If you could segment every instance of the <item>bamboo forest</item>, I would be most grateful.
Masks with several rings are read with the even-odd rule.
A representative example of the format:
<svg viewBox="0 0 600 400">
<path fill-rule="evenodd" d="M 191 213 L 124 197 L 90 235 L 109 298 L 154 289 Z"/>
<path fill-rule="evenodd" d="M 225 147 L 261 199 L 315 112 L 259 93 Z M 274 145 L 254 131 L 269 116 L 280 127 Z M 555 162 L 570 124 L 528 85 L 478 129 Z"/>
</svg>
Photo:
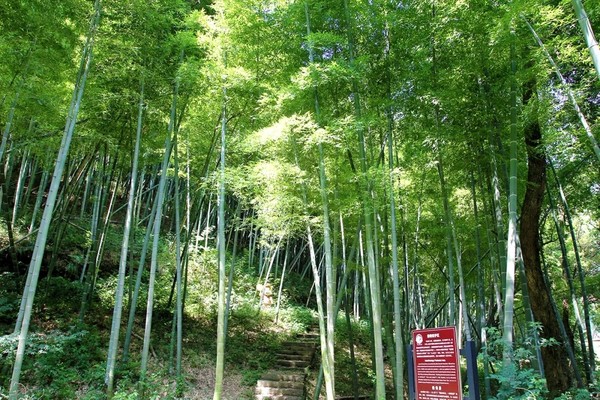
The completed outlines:
<svg viewBox="0 0 600 400">
<path fill-rule="evenodd" d="M 600 0 L 0 0 L 0 399 L 198 399 L 203 400 L 600 399 L 600 73 Z M 443 331 L 452 333 L 451 345 L 433 345 L 424 362 L 423 340 L 440 336 Z"/>
</svg>

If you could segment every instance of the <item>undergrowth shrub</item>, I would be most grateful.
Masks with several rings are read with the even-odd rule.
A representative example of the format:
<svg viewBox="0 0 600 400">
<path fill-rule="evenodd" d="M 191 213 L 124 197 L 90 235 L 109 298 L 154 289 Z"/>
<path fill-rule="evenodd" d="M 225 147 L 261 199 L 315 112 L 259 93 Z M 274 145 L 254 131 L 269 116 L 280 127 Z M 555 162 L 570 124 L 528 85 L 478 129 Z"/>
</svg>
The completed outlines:
<svg viewBox="0 0 600 400">
<path fill-rule="evenodd" d="M 16 289 L 14 282 L 15 280 L 14 274 L 10 273 L 0 273 L 0 324 L 14 325 L 14 319 L 18 312 L 20 304 L 19 298 L 13 292 L 9 290 L 9 288 Z"/>
<path fill-rule="evenodd" d="M 592 398 L 592 394 L 586 389 L 580 388 L 582 389 L 574 389 L 567 392 L 556 398 L 555 400 L 588 400 Z"/>
<path fill-rule="evenodd" d="M 316 316 L 314 311 L 304 307 L 294 306 L 288 306 L 288 307 L 280 309 L 278 322 L 283 325 L 292 332 L 297 333 L 305 332 L 312 326 L 316 324 Z"/>
<path fill-rule="evenodd" d="M 37 399 L 70 399 L 77 398 L 76 392 L 78 388 L 98 379 L 91 367 L 104 359 L 99 347 L 99 334 L 83 325 L 74 325 L 67 331 L 56 330 L 43 333 L 30 333 L 27 348 L 26 346 L 22 378 L 22 383 L 29 386 L 33 396 Z M 4 370 L 13 364 L 18 343 L 18 336 L 14 335 L 0 336 L 0 352 L 2 359 L 0 366 Z"/>
<path fill-rule="evenodd" d="M 490 376 L 495 382 L 496 397 L 487 397 L 492 400 L 510 399 L 523 400 L 530 400 L 543 399 L 547 394 L 546 381 L 532 365 L 534 364 L 534 355 L 530 349 L 535 348 L 534 338 L 538 336 L 540 326 L 535 324 L 530 327 L 530 332 L 524 341 L 519 343 L 514 343 L 513 360 L 511 364 L 504 365 L 502 356 L 505 343 L 499 330 L 495 328 L 488 328 L 487 333 L 488 340 L 485 349 L 480 354 L 482 361 L 491 363 L 495 372 Z M 547 341 L 539 345 L 556 345 L 556 341 Z"/>
</svg>

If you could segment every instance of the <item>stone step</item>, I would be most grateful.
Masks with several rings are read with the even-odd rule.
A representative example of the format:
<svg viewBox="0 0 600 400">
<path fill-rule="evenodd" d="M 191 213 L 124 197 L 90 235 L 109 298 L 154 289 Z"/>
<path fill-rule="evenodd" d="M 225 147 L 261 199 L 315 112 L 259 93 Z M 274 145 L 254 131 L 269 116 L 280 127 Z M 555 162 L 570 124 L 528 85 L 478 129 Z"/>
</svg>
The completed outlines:
<svg viewBox="0 0 600 400">
<path fill-rule="evenodd" d="M 280 352 L 284 350 L 287 351 L 295 351 L 312 352 L 317 348 L 317 344 L 306 344 L 290 343 L 288 344 L 283 344 L 280 349 Z"/>
<path fill-rule="evenodd" d="M 288 358 L 293 357 L 311 359 L 314 353 L 315 353 L 315 349 L 310 350 L 302 349 L 280 349 L 278 354 L 277 352 L 277 358 Z"/>
<path fill-rule="evenodd" d="M 319 341 L 320 339 L 320 335 L 317 333 L 301 333 L 303 334 L 298 334 L 295 338 L 295 340 L 300 340 L 315 341 Z"/>
<path fill-rule="evenodd" d="M 264 387 L 258 388 L 258 386 L 255 390 L 255 394 L 258 395 L 281 396 L 298 396 L 300 397 L 304 395 L 304 389 L 292 388 L 272 388 Z"/>
<path fill-rule="evenodd" d="M 314 354 L 317 349 L 316 347 L 309 348 L 293 347 L 285 347 L 278 350 L 278 354 L 277 355 L 310 355 Z"/>
<path fill-rule="evenodd" d="M 255 400 L 304 400 L 304 396 L 297 396 L 277 395 L 255 395 Z"/>
<path fill-rule="evenodd" d="M 316 346 L 320 343 L 317 339 L 317 341 L 309 340 L 295 340 L 297 341 L 292 341 L 288 342 L 288 345 L 295 345 L 299 347 L 311 347 Z"/>
<path fill-rule="evenodd" d="M 297 344 L 316 344 L 320 342 L 320 340 L 318 337 L 314 339 L 310 338 L 296 338 L 284 341 L 284 343 Z"/>
<path fill-rule="evenodd" d="M 372 398 L 371 396 L 365 395 L 360 395 L 356 397 L 354 396 L 342 396 L 334 398 L 337 400 L 357 400 L 355 399 L 362 400 L 368 400 Z"/>
<path fill-rule="evenodd" d="M 297 335 L 297 338 L 300 339 L 304 339 L 315 340 L 315 341 L 319 340 L 319 333 L 313 332 L 308 332 L 306 333 L 302 333 Z"/>
<path fill-rule="evenodd" d="M 311 361 L 313 357 L 312 351 L 311 353 L 295 352 L 291 351 L 287 352 L 286 351 L 282 351 L 282 352 L 276 355 L 277 359 L 297 359 L 307 361 Z"/>
<path fill-rule="evenodd" d="M 319 336 L 318 329 L 314 328 L 305 333 L 299 334 L 294 340 L 290 340 L 282 343 L 281 349 L 276 356 L 276 365 L 280 370 L 266 372 L 257 382 L 255 390 L 255 400 L 305 400 L 305 376 L 303 372 L 294 372 L 293 369 L 304 369 L 310 365 L 319 343 Z"/>
<path fill-rule="evenodd" d="M 285 360 L 281 359 L 283 360 L 278 360 L 276 361 L 276 365 L 286 368 L 304 368 L 310 365 L 309 361 L 303 360 Z"/>
<path fill-rule="evenodd" d="M 311 349 L 315 347 L 317 347 L 318 343 L 316 342 L 293 342 L 289 341 L 291 342 L 283 342 L 281 345 L 282 348 L 306 349 Z"/>
<path fill-rule="evenodd" d="M 295 373 L 287 371 L 283 372 L 275 371 L 269 371 L 262 375 L 261 380 L 278 381 L 283 381 L 304 382 L 305 377 L 303 373 Z"/>
<path fill-rule="evenodd" d="M 290 341 L 282 343 L 281 348 L 290 349 L 299 349 L 311 351 L 317 346 L 317 343 L 311 342 L 297 342 Z"/>
<path fill-rule="evenodd" d="M 312 357 L 306 357 L 302 355 L 299 355 L 289 354 L 287 355 L 282 355 L 281 357 L 277 357 L 276 359 L 276 363 L 279 362 L 288 362 L 290 361 L 310 363 L 312 361 Z"/>
<path fill-rule="evenodd" d="M 267 387 L 272 388 L 289 388 L 304 389 L 304 382 L 296 381 L 272 380 L 259 379 L 256 384 L 257 388 Z"/>
</svg>

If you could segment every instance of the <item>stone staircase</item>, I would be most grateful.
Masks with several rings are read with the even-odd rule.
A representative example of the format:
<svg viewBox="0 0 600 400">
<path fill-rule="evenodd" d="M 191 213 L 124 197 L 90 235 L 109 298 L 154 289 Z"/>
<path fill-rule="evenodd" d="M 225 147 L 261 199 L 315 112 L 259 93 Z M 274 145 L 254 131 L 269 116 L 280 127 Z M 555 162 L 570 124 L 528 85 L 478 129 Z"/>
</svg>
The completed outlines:
<svg viewBox="0 0 600 400">
<path fill-rule="evenodd" d="M 264 374 L 257 382 L 255 393 L 255 400 L 305 400 L 305 380 L 307 369 L 311 365 L 319 340 L 319 334 L 311 331 L 310 332 L 298 335 L 295 339 L 283 343 L 282 348 L 276 359 L 276 370 L 271 370 Z"/>
</svg>

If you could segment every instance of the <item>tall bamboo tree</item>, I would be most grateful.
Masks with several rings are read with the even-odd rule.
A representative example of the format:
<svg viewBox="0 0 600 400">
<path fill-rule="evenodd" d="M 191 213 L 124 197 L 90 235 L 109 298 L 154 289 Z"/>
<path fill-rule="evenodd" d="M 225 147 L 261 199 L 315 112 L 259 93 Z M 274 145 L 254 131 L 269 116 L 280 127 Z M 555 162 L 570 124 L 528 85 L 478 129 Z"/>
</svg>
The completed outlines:
<svg viewBox="0 0 600 400">
<path fill-rule="evenodd" d="M 373 221 L 374 215 L 372 195 L 372 183 L 369 178 L 368 173 L 366 147 L 364 128 L 361 122 L 362 112 L 357 79 L 352 79 L 352 95 L 355 117 L 359 122 L 356 127 L 360 161 L 361 185 L 360 189 L 363 209 L 363 215 L 365 220 L 364 227 L 369 278 L 369 289 L 371 296 L 371 314 L 373 326 L 373 338 L 375 373 L 375 399 L 380 400 L 385 400 L 385 378 L 383 354 L 382 327 L 381 315 L 382 315 L 380 296 L 381 297 L 380 280 L 376 265 L 373 232 L 374 226 Z M 354 29 L 348 4 L 348 0 L 344 0 L 344 9 L 348 40 L 348 56 L 350 64 L 354 65 Z"/>
<path fill-rule="evenodd" d="M 213 396 L 213 400 L 220 400 L 222 395 L 224 366 L 225 344 L 225 309 L 226 293 L 225 234 L 225 166 L 226 144 L 227 114 L 227 97 L 226 82 L 223 82 L 223 99 L 221 125 L 221 144 L 220 155 L 219 178 L 218 204 L 217 235 L 218 272 L 219 280 L 218 292 L 217 339 L 217 355 L 215 377 L 215 387 Z"/>
<path fill-rule="evenodd" d="M 328 359 L 325 365 L 329 365 L 329 372 L 326 377 L 326 390 L 328 399 L 333 399 L 335 395 L 334 346 L 335 325 L 337 314 L 334 310 L 336 295 L 336 283 L 335 272 L 332 259 L 331 238 L 331 231 L 329 217 L 329 204 L 327 192 L 327 180 L 325 170 L 325 164 L 322 138 L 319 138 L 318 146 L 319 162 L 319 173 L 320 189 L 323 213 L 323 234 L 325 265 L 326 299 L 327 329 L 325 334 L 327 346 L 326 351 Z M 309 40 L 309 62 L 312 66 L 314 62 L 314 52 L 310 37 L 311 33 L 310 16 L 309 12 L 308 1 L 306 1 L 305 6 L 307 33 Z M 320 112 L 318 87 L 316 83 L 313 87 L 314 97 L 314 107 L 317 124 L 319 124 L 321 119 Z"/>
<path fill-rule="evenodd" d="M 588 17 L 581 0 L 571 0 L 575 11 L 575 14 L 578 20 L 594 65 L 597 74 L 600 79 L 600 48 L 598 43 L 594 35 L 594 33 Z"/>
<path fill-rule="evenodd" d="M 511 365 L 513 358 L 513 327 L 514 305 L 515 275 L 515 271 L 517 252 L 517 170 L 518 163 L 517 158 L 517 88 L 516 78 L 517 65 L 515 45 L 514 41 L 515 35 L 513 30 L 511 34 L 513 41 L 510 48 L 511 62 L 511 87 L 510 100 L 511 104 L 510 131 L 510 162 L 508 206 L 508 228 L 506 266 L 505 280 L 503 327 L 503 338 L 504 344 L 503 359 L 505 367 Z"/>
<path fill-rule="evenodd" d="M 168 128 L 165 143 L 165 149 L 161 167 L 161 174 L 157 191 L 156 202 L 157 206 L 153 224 L 153 239 L 149 280 L 144 337 L 141 357 L 140 374 L 140 381 L 143 393 L 146 377 L 147 365 L 150 346 L 150 340 L 152 323 L 156 272 L 158 261 L 158 255 L 160 232 L 163 212 L 165 189 L 167 181 L 167 175 L 172 146 L 172 137 L 176 127 L 176 114 L 180 80 L 178 76 L 174 82 L 173 97 Z M 183 58 L 183 50 L 180 57 L 180 62 Z"/>
<path fill-rule="evenodd" d="M 21 371 L 34 300 L 47 238 L 61 181 L 76 123 L 84 91 L 87 78 L 91 65 L 95 35 L 99 24 L 101 4 L 100 0 L 96 0 L 94 4 L 94 12 L 91 18 L 90 26 L 86 42 L 82 52 L 82 56 L 76 81 L 66 121 L 65 128 L 56 161 L 51 183 L 39 228 L 30 265 L 30 270 L 23 294 L 25 299 L 22 323 L 18 329 L 19 339 L 10 386 L 9 399 L 13 400 L 17 399 Z"/>
<path fill-rule="evenodd" d="M 135 144 L 133 156 L 130 184 L 123 236 L 122 246 L 121 250 L 117 286 L 115 293 L 115 303 L 113 314 L 107 359 L 107 364 L 105 380 L 108 398 L 112 398 L 114 381 L 114 372 L 116 361 L 123 303 L 123 297 L 128 254 L 129 248 L 129 242 L 131 235 L 131 228 L 135 203 L 135 197 L 138 173 L 139 153 L 141 137 L 144 103 L 144 83 L 142 78 L 138 108 L 138 115 Z"/>
</svg>

